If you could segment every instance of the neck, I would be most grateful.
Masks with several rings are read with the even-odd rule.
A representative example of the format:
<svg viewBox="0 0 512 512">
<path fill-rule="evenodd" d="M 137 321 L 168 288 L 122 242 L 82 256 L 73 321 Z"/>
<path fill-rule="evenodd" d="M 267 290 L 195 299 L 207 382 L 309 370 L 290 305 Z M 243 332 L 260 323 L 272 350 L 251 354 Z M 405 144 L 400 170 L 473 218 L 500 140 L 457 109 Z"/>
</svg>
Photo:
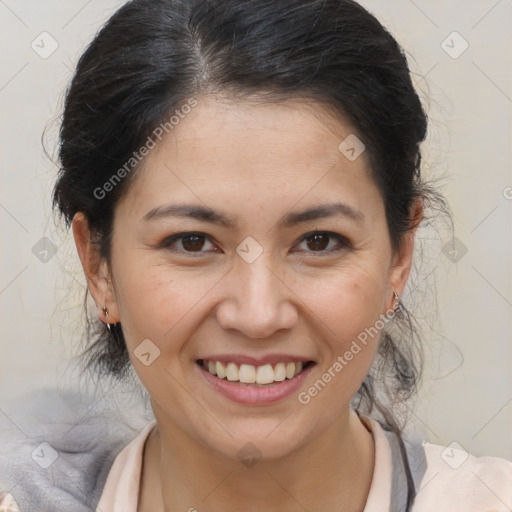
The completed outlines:
<svg viewBox="0 0 512 512">
<path fill-rule="evenodd" d="M 249 467 L 206 447 L 155 411 L 158 427 L 147 440 L 144 457 L 140 502 L 138 512 L 172 511 L 176 510 L 210 512 L 224 510 L 247 512 L 258 510 L 286 512 L 301 510 L 339 510 L 359 512 L 363 510 L 372 480 L 374 463 L 374 449 L 372 436 L 353 411 L 349 409 L 343 415 L 318 437 L 291 453 L 278 459 L 262 460 Z"/>
</svg>

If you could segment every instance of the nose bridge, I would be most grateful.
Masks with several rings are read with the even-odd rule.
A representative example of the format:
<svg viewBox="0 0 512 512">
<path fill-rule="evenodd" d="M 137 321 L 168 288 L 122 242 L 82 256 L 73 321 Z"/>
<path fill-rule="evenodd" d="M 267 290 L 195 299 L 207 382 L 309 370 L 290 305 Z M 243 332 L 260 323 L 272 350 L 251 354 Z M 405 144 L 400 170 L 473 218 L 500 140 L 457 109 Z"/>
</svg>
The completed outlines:
<svg viewBox="0 0 512 512">
<path fill-rule="evenodd" d="M 224 302 L 219 309 L 218 314 L 219 323 L 225 328 L 237 329 L 250 337 L 268 337 L 278 330 L 292 327 L 297 318 L 297 314 L 294 307 L 288 299 L 290 291 L 278 276 L 278 270 L 273 263 L 271 253 L 263 251 L 257 258 L 251 261 L 242 257 L 236 259 L 230 280 L 229 290 Z"/>
<path fill-rule="evenodd" d="M 257 310 L 261 313 L 275 309 L 276 304 L 282 300 L 282 296 L 281 283 L 272 268 L 276 266 L 271 264 L 270 257 L 264 257 L 263 255 L 251 263 L 243 262 L 238 263 L 236 272 L 241 285 L 243 302 L 240 306 L 246 306 L 252 310 Z"/>
</svg>

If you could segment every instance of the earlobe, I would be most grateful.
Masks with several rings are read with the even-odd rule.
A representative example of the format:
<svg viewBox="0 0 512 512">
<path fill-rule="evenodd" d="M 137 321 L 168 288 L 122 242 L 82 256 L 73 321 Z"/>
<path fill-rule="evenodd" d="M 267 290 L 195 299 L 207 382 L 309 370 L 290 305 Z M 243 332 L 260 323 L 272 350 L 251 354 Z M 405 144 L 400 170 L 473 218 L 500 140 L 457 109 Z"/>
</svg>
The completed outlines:
<svg viewBox="0 0 512 512">
<path fill-rule="evenodd" d="M 96 303 L 99 310 L 103 311 L 103 307 L 107 307 L 110 314 L 109 319 L 111 323 L 115 321 L 117 314 L 111 280 L 107 262 L 100 255 L 98 246 L 93 242 L 88 220 L 82 212 L 77 212 L 74 217 L 72 223 L 73 234 L 77 250 L 86 278 L 88 288 Z"/>
</svg>

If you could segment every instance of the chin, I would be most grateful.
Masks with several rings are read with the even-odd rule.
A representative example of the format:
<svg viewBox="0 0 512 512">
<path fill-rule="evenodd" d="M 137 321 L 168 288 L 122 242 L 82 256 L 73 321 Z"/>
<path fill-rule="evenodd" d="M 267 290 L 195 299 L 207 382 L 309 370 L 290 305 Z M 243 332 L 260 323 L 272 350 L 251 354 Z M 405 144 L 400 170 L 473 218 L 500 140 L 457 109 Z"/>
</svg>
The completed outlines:
<svg viewBox="0 0 512 512">
<path fill-rule="evenodd" d="M 287 420 L 282 421 L 286 414 L 278 419 L 251 420 L 247 419 L 237 422 L 223 424 L 228 432 L 232 433 L 233 438 L 223 430 L 222 439 L 218 437 L 214 438 L 206 435 L 202 441 L 212 449 L 220 453 L 229 459 L 239 460 L 249 467 L 257 461 L 262 462 L 269 462 L 276 461 L 291 454 L 309 441 L 312 436 L 312 432 L 300 432 L 296 426 L 292 432 L 290 427 L 295 427 L 290 423 L 286 425 Z"/>
</svg>

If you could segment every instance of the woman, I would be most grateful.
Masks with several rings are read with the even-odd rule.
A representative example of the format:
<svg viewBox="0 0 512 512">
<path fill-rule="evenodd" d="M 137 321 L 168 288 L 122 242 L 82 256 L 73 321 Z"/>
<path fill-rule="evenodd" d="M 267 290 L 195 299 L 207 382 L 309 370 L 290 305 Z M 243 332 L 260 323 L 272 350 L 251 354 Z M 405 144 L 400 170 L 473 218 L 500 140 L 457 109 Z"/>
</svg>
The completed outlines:
<svg viewBox="0 0 512 512">
<path fill-rule="evenodd" d="M 122 378 L 132 366 L 151 399 L 155 419 L 118 454 L 101 483 L 101 493 L 89 509 L 106 512 L 258 510 L 277 511 L 460 511 L 507 510 L 512 506 L 512 463 L 497 457 L 479 458 L 429 443 L 405 442 L 390 405 L 411 395 L 421 372 L 414 354 L 412 322 L 400 300 L 411 269 L 416 231 L 432 203 L 442 209 L 444 200 L 421 179 L 419 146 L 426 136 L 427 120 L 410 78 L 406 60 L 396 41 L 373 16 L 353 1 L 206 1 L 134 0 L 116 11 L 82 56 L 67 94 L 61 130 L 60 169 L 53 202 L 72 229 L 78 253 L 104 329 L 88 351 L 97 369 Z"/>
</svg>

